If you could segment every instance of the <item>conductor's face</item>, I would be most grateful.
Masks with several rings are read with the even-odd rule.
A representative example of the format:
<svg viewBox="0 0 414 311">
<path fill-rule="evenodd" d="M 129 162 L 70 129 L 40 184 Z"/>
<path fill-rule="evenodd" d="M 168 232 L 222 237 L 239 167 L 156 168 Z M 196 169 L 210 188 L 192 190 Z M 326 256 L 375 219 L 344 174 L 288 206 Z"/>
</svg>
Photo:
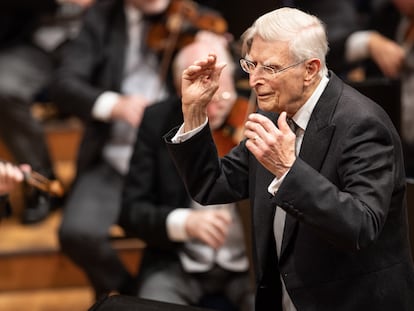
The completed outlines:
<svg viewBox="0 0 414 311">
<path fill-rule="evenodd" d="M 288 42 L 276 41 L 268 42 L 255 35 L 250 51 L 246 56 L 242 66 L 244 70 L 249 72 L 249 82 L 251 87 L 256 93 L 259 108 L 263 110 L 280 113 L 285 110 L 289 116 L 294 115 L 299 108 L 305 103 L 308 96 L 305 85 L 306 60 L 298 60 L 293 58 L 289 53 Z"/>
</svg>

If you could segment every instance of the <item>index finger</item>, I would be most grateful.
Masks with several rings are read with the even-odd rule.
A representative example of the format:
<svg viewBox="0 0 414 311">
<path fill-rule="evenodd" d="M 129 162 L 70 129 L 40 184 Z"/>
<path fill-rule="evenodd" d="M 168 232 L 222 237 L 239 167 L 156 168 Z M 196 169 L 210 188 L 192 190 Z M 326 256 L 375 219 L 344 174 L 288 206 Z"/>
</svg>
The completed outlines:
<svg viewBox="0 0 414 311">
<path fill-rule="evenodd" d="M 186 69 L 184 71 L 185 74 L 189 76 L 196 74 L 198 74 L 207 70 L 213 70 L 216 62 L 216 55 L 214 54 L 209 54 L 206 58 L 197 60 L 191 65 Z"/>
<path fill-rule="evenodd" d="M 275 125 L 272 120 L 265 116 L 261 114 L 257 113 L 253 113 L 248 116 L 248 120 L 253 122 L 255 123 L 259 123 L 266 132 L 269 133 L 278 132 L 279 130 Z"/>
</svg>

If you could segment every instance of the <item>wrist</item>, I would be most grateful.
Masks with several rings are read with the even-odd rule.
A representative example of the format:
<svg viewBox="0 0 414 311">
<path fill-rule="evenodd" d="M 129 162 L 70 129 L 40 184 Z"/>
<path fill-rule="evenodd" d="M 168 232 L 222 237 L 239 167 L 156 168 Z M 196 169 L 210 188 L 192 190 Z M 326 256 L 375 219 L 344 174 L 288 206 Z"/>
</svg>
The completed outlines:
<svg viewBox="0 0 414 311">
<path fill-rule="evenodd" d="M 184 126 L 184 132 L 188 132 L 203 125 L 206 120 L 207 117 L 206 108 L 203 108 L 198 105 L 190 105 L 183 108 Z"/>
</svg>

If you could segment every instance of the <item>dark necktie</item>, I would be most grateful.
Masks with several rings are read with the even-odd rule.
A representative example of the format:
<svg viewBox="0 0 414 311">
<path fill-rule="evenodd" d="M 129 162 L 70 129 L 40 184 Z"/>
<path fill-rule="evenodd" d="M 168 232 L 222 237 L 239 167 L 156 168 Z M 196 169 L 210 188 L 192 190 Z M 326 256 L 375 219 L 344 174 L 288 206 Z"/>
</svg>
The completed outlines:
<svg viewBox="0 0 414 311">
<path fill-rule="evenodd" d="M 292 118 L 287 118 L 286 120 L 290 128 L 295 135 L 297 135 L 297 131 L 299 128 L 299 127 Z"/>
</svg>

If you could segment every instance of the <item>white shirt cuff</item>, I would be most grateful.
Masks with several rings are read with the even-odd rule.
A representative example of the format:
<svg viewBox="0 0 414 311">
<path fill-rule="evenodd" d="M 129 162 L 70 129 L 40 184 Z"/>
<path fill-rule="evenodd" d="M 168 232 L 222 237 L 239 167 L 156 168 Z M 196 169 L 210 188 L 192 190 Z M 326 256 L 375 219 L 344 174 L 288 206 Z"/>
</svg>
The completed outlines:
<svg viewBox="0 0 414 311">
<path fill-rule="evenodd" d="M 111 113 L 114 107 L 118 101 L 120 96 L 118 93 L 112 92 L 103 92 L 97 99 L 92 109 L 92 116 L 97 119 L 103 121 L 109 121 L 110 119 Z"/>
<path fill-rule="evenodd" d="M 185 223 L 189 214 L 191 210 L 187 208 L 179 208 L 172 211 L 167 217 L 166 223 L 167 229 L 167 233 L 170 240 L 175 241 L 185 241 L 189 239 L 189 237 L 185 229 Z"/>
<path fill-rule="evenodd" d="M 369 38 L 373 31 L 358 31 L 349 36 L 346 43 L 346 60 L 349 62 L 354 62 L 359 61 L 365 59 L 369 57 L 369 51 L 368 44 Z"/>
<path fill-rule="evenodd" d="M 208 117 L 203 124 L 196 128 L 188 132 L 184 133 L 183 132 L 183 131 L 184 124 L 183 123 L 175 135 L 172 139 L 172 143 L 180 143 L 185 141 L 189 139 L 198 133 L 205 127 L 208 122 Z"/>
<path fill-rule="evenodd" d="M 278 190 L 283 181 L 285 177 L 289 171 L 288 171 L 279 179 L 275 177 L 271 183 L 268 187 L 268 192 L 272 195 L 274 196 Z"/>
</svg>

